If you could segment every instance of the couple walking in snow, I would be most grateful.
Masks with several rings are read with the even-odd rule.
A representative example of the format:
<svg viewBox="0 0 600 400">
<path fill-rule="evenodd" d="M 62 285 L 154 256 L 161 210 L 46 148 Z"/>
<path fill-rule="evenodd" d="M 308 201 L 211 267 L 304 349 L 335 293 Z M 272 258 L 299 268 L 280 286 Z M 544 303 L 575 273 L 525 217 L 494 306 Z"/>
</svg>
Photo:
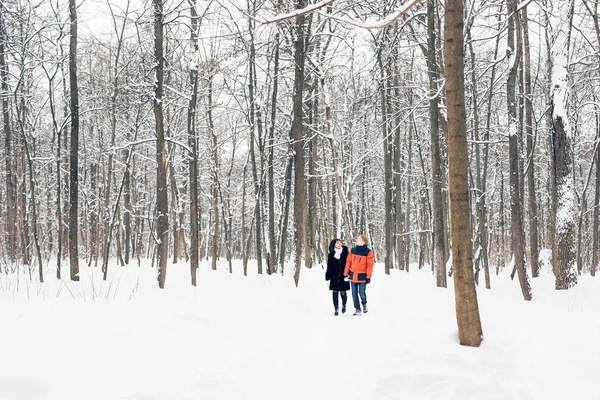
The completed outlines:
<svg viewBox="0 0 600 400">
<path fill-rule="evenodd" d="M 335 239 L 330 242 L 326 274 L 326 279 L 329 283 L 329 288 L 332 292 L 335 311 L 334 315 L 339 315 L 339 297 L 341 294 L 342 302 L 342 313 L 346 312 L 347 295 L 346 291 L 352 288 L 352 293 L 355 310 L 354 316 L 360 316 L 362 312 L 367 313 L 368 311 L 367 305 L 366 286 L 370 282 L 374 260 L 373 251 L 368 248 L 368 238 L 364 235 L 359 235 L 356 240 L 356 246 L 352 248 L 350 252 L 340 239 Z"/>
</svg>

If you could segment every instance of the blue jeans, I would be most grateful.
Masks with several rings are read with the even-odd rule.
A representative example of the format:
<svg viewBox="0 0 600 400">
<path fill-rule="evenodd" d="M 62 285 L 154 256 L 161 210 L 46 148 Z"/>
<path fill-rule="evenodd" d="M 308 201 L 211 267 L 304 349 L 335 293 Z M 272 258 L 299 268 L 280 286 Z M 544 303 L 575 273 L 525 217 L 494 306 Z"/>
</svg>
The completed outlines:
<svg viewBox="0 0 600 400">
<path fill-rule="evenodd" d="M 366 287 L 366 282 L 354 283 L 356 282 L 351 282 L 351 287 L 353 300 L 355 309 L 360 310 L 361 309 L 359 301 L 359 293 L 360 295 L 361 302 L 363 305 L 367 304 Z"/>
</svg>

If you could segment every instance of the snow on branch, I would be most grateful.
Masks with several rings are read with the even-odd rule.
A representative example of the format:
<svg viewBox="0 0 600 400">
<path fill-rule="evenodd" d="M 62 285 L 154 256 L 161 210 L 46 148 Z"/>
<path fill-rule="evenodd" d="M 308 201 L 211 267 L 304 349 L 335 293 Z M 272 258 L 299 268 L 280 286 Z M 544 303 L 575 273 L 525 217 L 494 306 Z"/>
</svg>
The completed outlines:
<svg viewBox="0 0 600 400">
<path fill-rule="evenodd" d="M 372 22 L 361 22 L 346 18 L 334 16 L 330 14 L 326 14 L 320 13 L 323 17 L 330 18 L 335 20 L 361 29 L 372 30 L 378 30 L 386 27 L 392 24 L 399 18 L 407 12 L 414 6 L 423 0 L 411 0 L 404 4 L 398 9 L 390 14 L 386 17 L 378 21 Z"/>
<path fill-rule="evenodd" d="M 332 15 L 319 12 L 320 9 L 332 3 L 335 0 L 324 0 L 319 2 L 294 11 L 293 12 L 278 14 L 270 18 L 248 16 L 261 24 L 268 24 L 280 22 L 297 17 L 298 16 L 317 12 L 325 18 L 330 18 L 339 22 L 362 29 L 373 30 L 378 30 L 386 27 L 392 24 L 414 6 L 423 0 L 410 0 L 399 8 L 381 20 L 372 22 L 364 22 L 342 17 Z"/>
<path fill-rule="evenodd" d="M 301 9 L 298 9 L 292 12 L 287 13 L 283 13 L 275 15 L 270 18 L 258 17 L 254 17 L 249 15 L 249 17 L 262 24 L 270 24 L 280 22 L 300 16 L 312 13 L 334 2 L 336 0 L 324 0 L 317 3 L 309 5 Z"/>
</svg>

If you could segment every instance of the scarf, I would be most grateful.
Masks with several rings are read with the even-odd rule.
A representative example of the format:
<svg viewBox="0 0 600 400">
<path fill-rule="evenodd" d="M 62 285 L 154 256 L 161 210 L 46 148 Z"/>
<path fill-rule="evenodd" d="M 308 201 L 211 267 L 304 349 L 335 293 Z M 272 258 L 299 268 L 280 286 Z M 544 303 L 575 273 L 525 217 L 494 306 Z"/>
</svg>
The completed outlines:
<svg viewBox="0 0 600 400">
<path fill-rule="evenodd" d="M 341 254 L 343 250 L 343 248 L 337 249 L 338 248 L 334 248 L 334 257 L 339 260 L 341 258 Z"/>
</svg>

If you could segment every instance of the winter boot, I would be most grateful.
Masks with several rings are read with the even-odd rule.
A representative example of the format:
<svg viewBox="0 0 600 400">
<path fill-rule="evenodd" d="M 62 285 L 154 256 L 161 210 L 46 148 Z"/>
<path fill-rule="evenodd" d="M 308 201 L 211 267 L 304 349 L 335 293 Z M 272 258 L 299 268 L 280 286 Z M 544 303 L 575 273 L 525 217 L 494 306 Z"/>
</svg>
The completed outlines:
<svg viewBox="0 0 600 400">
<path fill-rule="evenodd" d="M 346 311 L 346 305 L 343 305 L 342 308 L 341 312 L 342 312 L 343 315 Z"/>
<path fill-rule="evenodd" d="M 363 312 L 366 314 L 368 311 L 367 304 L 363 304 Z"/>
<path fill-rule="evenodd" d="M 354 314 L 352 315 L 355 316 L 361 316 L 362 314 L 360 309 L 356 309 Z"/>
</svg>

